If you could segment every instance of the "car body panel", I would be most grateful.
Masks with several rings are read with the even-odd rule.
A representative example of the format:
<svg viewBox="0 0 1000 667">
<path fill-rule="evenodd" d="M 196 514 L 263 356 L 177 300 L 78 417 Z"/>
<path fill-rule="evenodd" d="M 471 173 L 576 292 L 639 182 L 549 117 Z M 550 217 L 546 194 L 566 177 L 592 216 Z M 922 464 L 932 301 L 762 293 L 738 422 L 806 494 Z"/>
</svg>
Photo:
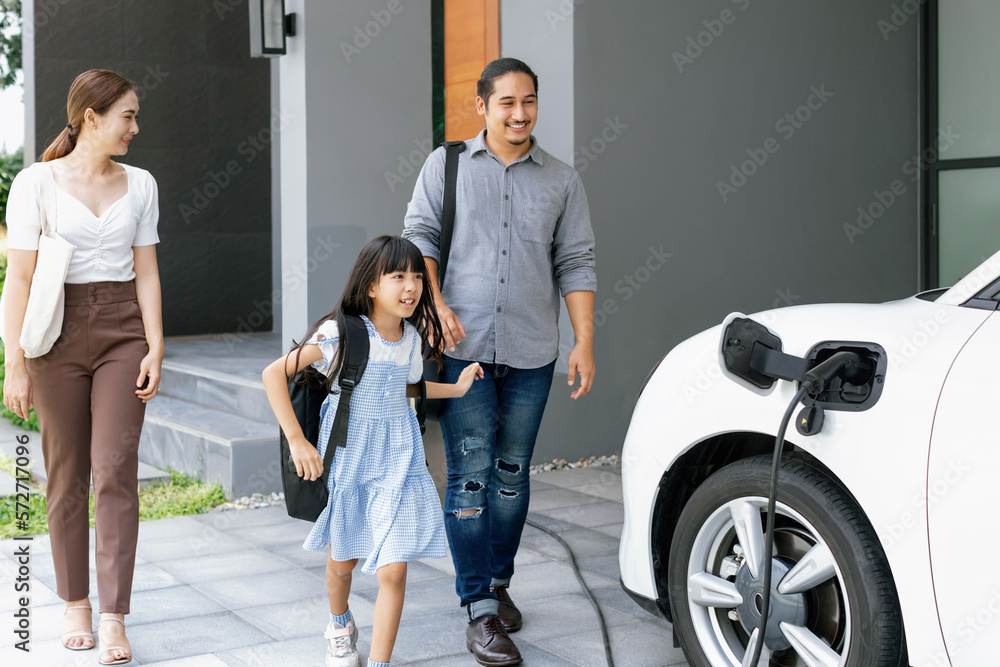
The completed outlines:
<svg viewBox="0 0 1000 667">
<path fill-rule="evenodd" d="M 988 665 L 997 663 L 996 639 L 1000 623 L 1000 569 L 980 561 L 979 557 L 1000 554 L 1000 528 L 995 516 L 997 480 L 1000 473 L 1000 452 L 993 412 L 997 407 L 996 394 L 991 390 L 1000 375 L 1000 356 L 996 350 L 1000 337 L 1000 315 L 993 314 L 964 347 L 952 368 L 943 389 L 933 428 L 926 489 L 912 501 L 927 510 L 936 597 L 941 626 L 951 664 L 957 667 Z"/>
<path fill-rule="evenodd" d="M 619 559 L 621 578 L 630 592 L 654 601 L 657 597 L 654 581 L 651 542 L 651 520 L 658 488 L 664 469 L 654 457 L 655 447 L 629 447 L 626 440 L 622 457 L 622 481 L 624 497 L 624 524 L 620 543 L 630 545 L 630 557 L 624 557 L 624 550 L 620 550 Z M 637 432 L 631 436 L 639 441 L 648 442 L 651 436 Z"/>
<path fill-rule="evenodd" d="M 933 418 L 942 384 L 959 350 L 991 313 L 983 310 L 940 304 L 915 297 L 885 304 L 833 304 L 797 306 L 751 315 L 781 338 L 784 352 L 803 357 L 817 344 L 832 341 L 877 343 L 885 348 L 889 360 L 883 391 L 878 403 L 864 412 L 827 411 L 823 432 L 804 438 L 791 428 L 786 441 L 805 450 L 827 467 L 855 497 L 879 534 L 897 582 L 911 659 L 944 651 L 932 587 L 926 520 L 911 519 L 900 529 L 900 518 L 915 513 L 911 499 L 926 489 L 928 452 Z M 719 361 L 721 325 L 688 339 L 672 350 L 652 376 L 636 404 L 623 451 L 623 478 L 626 518 L 620 555 L 623 586 L 638 594 L 657 598 L 651 553 L 652 505 L 656 497 L 656 484 L 680 456 L 716 434 L 752 432 L 774 436 L 797 387 L 792 382 L 778 381 L 771 392 L 754 392 L 724 376 Z M 650 470 L 652 459 L 658 463 L 657 474 Z"/>
</svg>

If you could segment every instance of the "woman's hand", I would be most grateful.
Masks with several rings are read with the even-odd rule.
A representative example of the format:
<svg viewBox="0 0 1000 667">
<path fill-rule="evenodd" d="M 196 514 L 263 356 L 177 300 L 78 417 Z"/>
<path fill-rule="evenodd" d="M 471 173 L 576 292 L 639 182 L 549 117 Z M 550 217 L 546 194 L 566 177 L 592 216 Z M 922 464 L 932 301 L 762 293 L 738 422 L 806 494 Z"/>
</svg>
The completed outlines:
<svg viewBox="0 0 1000 667">
<path fill-rule="evenodd" d="M 469 365 L 462 370 L 458 379 L 454 385 L 455 391 L 455 398 L 464 396 L 467 392 L 475 379 L 484 377 L 484 371 L 478 362 Z"/>
<path fill-rule="evenodd" d="M 144 357 L 140 364 L 140 373 L 137 379 L 136 385 L 138 388 L 135 393 L 144 404 L 157 395 L 161 372 L 162 359 L 162 355 L 152 351 Z"/>
<path fill-rule="evenodd" d="M 289 440 L 289 447 L 292 458 L 295 465 L 297 475 L 309 481 L 313 481 L 319 478 L 323 471 L 323 459 L 319 454 L 318 450 L 307 440 L 303 437 L 297 437 Z"/>
<path fill-rule="evenodd" d="M 3 404 L 20 418 L 27 420 L 32 404 L 32 391 L 30 377 L 23 361 L 7 365 L 3 389 Z"/>
</svg>

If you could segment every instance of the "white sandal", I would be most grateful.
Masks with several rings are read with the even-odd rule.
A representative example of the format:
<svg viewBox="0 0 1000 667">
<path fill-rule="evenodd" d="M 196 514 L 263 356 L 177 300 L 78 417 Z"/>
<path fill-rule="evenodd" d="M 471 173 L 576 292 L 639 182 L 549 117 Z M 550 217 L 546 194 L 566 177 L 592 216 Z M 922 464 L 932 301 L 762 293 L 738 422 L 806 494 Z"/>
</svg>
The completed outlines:
<svg viewBox="0 0 1000 667">
<path fill-rule="evenodd" d="M 126 664 L 132 660 L 132 649 L 128 646 L 113 646 L 111 647 L 103 648 L 97 662 L 101 665 L 115 665 Z M 117 650 L 126 651 L 129 653 L 129 657 L 110 661 L 105 661 L 101 659 L 106 654 Z M 99 625 L 105 622 L 113 621 L 119 623 L 125 628 L 125 622 L 115 617 L 109 617 L 107 618 L 102 618 Z"/>
<path fill-rule="evenodd" d="M 75 651 L 89 650 L 94 648 L 96 644 L 92 630 L 82 630 L 78 631 L 73 631 L 62 634 L 61 639 L 64 648 Z M 77 646 L 68 646 L 67 641 L 75 638 L 89 638 L 92 643 L 88 646 L 83 645 Z M 92 614 L 92 607 L 89 604 L 85 605 L 81 605 L 67 606 L 64 611 L 64 619 L 69 610 L 81 609 L 85 609 Z M 92 616 L 91 618 L 91 626 L 92 624 Z"/>
</svg>

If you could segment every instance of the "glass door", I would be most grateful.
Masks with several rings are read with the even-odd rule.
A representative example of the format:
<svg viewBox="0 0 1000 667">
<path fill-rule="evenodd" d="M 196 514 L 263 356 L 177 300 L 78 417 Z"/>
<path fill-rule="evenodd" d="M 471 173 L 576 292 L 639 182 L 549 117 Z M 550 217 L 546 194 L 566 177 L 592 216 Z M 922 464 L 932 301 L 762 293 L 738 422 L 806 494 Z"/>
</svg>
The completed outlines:
<svg viewBox="0 0 1000 667">
<path fill-rule="evenodd" d="M 927 102 L 923 149 L 918 162 L 919 168 L 925 170 L 926 200 L 924 287 L 950 286 L 984 260 L 1000 249 L 1000 65 L 1000 41 L 996 38 L 1000 23 L 1000 3 L 995 0 L 933 0 L 927 6 L 926 43 Z"/>
</svg>

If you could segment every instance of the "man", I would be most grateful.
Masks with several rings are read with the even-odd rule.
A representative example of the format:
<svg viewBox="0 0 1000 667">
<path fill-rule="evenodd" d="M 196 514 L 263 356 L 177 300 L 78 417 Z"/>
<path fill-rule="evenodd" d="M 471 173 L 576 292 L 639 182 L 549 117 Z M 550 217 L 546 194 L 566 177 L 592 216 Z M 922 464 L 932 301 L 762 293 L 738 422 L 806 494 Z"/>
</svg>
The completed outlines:
<svg viewBox="0 0 1000 667">
<path fill-rule="evenodd" d="M 438 284 L 439 241 L 444 184 L 445 150 L 435 150 L 422 168 L 406 215 L 404 236 L 416 244 L 425 256 L 435 303 L 443 328 L 445 355 L 442 382 L 454 382 L 465 365 L 479 361 L 487 376 L 476 382 L 464 398 L 447 400 L 441 418 L 449 473 L 445 499 L 445 523 L 457 575 L 456 590 L 468 612 L 467 645 L 481 665 L 505 665 L 521 663 L 521 655 L 507 633 L 521 628 L 521 616 L 507 592 L 529 502 L 529 466 L 558 354 L 559 292 L 565 300 L 575 335 L 575 344 L 568 358 L 568 386 L 580 382 L 571 395 L 575 400 L 589 392 L 595 373 L 593 357 L 594 239 L 586 197 L 578 173 L 541 149 L 531 134 L 537 118 L 537 77 L 525 63 L 505 57 L 488 64 L 477 85 L 477 110 L 485 118 L 485 129 L 460 153 L 454 231 L 443 285 Z"/>
</svg>

